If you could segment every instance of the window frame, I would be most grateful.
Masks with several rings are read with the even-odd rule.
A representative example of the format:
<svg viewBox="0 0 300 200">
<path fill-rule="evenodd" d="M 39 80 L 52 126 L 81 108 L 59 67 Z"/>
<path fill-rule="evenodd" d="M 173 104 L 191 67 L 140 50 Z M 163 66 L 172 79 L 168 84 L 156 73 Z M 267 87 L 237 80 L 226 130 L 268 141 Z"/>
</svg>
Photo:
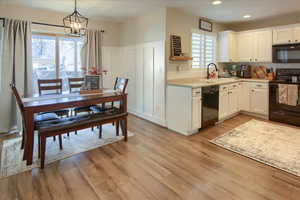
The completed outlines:
<svg viewBox="0 0 300 200">
<path fill-rule="evenodd" d="M 82 41 L 84 45 L 85 40 L 84 39 L 79 37 L 62 34 L 49 33 L 33 32 L 32 33 L 32 39 L 34 36 L 38 36 L 53 37 L 55 40 L 55 68 L 56 72 L 55 73 L 56 79 L 63 78 L 61 77 L 60 76 L 60 70 L 61 72 L 60 66 L 61 62 L 60 61 L 60 41 L 63 41 L 64 39 L 68 40 L 75 41 L 77 40 L 77 42 L 75 42 L 74 49 L 74 68 L 75 68 L 74 72 L 76 72 L 80 71 L 78 64 L 78 59 L 80 59 L 80 56 L 78 56 L 78 41 L 79 40 L 83 40 Z M 32 83 L 35 84 L 37 83 Z M 33 67 L 33 64 L 32 65 Z M 33 72 L 33 69 L 32 70 Z"/>
<path fill-rule="evenodd" d="M 213 37 L 214 45 L 214 50 L 213 61 L 211 62 L 215 63 L 217 62 L 218 52 L 218 34 L 213 32 L 209 32 L 197 29 L 193 29 L 191 30 L 190 39 L 190 46 L 191 56 L 193 56 L 193 34 L 200 34 L 204 35 L 204 37 L 210 36 Z M 201 70 L 206 68 L 205 64 L 203 65 L 205 66 L 201 66 L 195 67 L 193 65 L 193 61 L 191 61 L 191 69 L 197 71 L 197 70 Z M 205 42 L 204 44 L 204 49 L 205 47 Z M 203 62 L 205 63 L 205 61 Z M 205 41 L 205 38 L 204 39 Z"/>
</svg>

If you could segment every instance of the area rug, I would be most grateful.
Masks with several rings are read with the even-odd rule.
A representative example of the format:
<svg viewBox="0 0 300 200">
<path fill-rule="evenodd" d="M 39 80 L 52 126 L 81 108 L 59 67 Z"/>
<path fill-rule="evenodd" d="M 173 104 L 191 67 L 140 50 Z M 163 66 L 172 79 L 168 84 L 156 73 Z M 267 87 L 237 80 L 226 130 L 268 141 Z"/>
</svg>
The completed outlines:
<svg viewBox="0 0 300 200">
<path fill-rule="evenodd" d="M 64 159 L 76 154 L 100 147 L 108 144 L 122 140 L 124 136 L 116 136 L 115 131 L 115 127 L 109 124 L 103 126 L 103 135 L 102 139 L 98 139 L 98 128 L 91 132 L 91 129 L 86 129 L 78 132 L 78 134 L 70 133 L 70 138 L 65 134 L 63 137 L 63 150 L 60 150 L 59 148 L 58 137 L 55 142 L 52 137 L 47 138 L 46 155 L 46 164 L 52 163 L 56 161 Z M 1 146 L 1 152 L 0 175 L 0 179 L 9 176 L 17 174 L 22 172 L 27 171 L 40 166 L 40 161 L 38 158 L 38 154 L 37 135 L 36 133 L 33 161 L 33 165 L 27 166 L 25 161 L 22 161 L 23 154 L 23 150 L 20 150 L 21 144 L 21 136 L 6 140 L 3 140 Z M 134 135 L 132 132 L 128 131 L 128 136 L 130 137 Z"/>
<path fill-rule="evenodd" d="M 237 153 L 255 160 L 298 176 L 300 176 L 300 128 L 284 126 L 279 125 L 268 122 L 260 121 L 256 120 L 252 120 L 244 124 L 210 141 L 210 142 L 215 144 L 226 149 Z"/>
</svg>

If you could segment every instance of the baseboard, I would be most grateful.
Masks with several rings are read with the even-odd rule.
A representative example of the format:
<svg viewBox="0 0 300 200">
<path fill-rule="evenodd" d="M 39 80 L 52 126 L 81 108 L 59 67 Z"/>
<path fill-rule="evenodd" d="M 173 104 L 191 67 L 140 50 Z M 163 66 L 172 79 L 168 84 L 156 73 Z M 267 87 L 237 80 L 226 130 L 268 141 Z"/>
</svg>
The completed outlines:
<svg viewBox="0 0 300 200">
<path fill-rule="evenodd" d="M 269 118 L 269 116 L 267 115 L 258 114 L 246 111 L 240 111 L 238 112 L 233 114 L 229 116 L 223 118 L 219 120 L 216 124 L 218 124 L 224 122 L 224 121 L 232 118 L 240 114 L 243 114 L 255 117 L 264 119 L 268 120 Z"/>
<path fill-rule="evenodd" d="M 139 117 L 141 118 L 149 121 L 159 125 L 163 127 L 166 127 L 166 120 L 159 119 L 152 116 L 147 115 L 133 110 L 132 109 L 128 109 L 128 111 L 129 113 Z"/>
</svg>

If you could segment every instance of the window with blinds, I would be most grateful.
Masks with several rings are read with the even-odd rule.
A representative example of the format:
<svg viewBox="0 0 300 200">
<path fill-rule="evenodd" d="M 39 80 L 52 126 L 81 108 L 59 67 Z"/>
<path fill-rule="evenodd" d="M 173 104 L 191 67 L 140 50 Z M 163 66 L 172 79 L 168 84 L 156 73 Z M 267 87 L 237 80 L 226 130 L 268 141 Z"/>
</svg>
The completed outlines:
<svg viewBox="0 0 300 200">
<path fill-rule="evenodd" d="M 207 34 L 203 32 L 204 33 L 192 33 L 192 55 L 193 59 L 192 64 L 192 68 L 201 68 L 205 67 L 210 63 L 215 62 L 216 58 L 216 36 L 211 34 Z"/>
</svg>

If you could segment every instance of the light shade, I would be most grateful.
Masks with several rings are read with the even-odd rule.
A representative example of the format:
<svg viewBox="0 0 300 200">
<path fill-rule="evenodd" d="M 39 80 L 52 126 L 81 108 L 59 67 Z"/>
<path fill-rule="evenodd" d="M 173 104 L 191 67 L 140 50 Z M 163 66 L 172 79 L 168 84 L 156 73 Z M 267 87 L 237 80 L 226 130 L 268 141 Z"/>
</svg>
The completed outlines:
<svg viewBox="0 0 300 200">
<path fill-rule="evenodd" d="M 88 25 L 88 18 L 87 18 L 80 14 L 77 10 L 77 0 L 75 0 L 75 8 L 73 13 L 67 16 L 63 19 L 63 23 L 65 28 L 66 33 L 70 35 L 78 36 L 82 36 L 86 34 L 86 32 Z"/>
</svg>

